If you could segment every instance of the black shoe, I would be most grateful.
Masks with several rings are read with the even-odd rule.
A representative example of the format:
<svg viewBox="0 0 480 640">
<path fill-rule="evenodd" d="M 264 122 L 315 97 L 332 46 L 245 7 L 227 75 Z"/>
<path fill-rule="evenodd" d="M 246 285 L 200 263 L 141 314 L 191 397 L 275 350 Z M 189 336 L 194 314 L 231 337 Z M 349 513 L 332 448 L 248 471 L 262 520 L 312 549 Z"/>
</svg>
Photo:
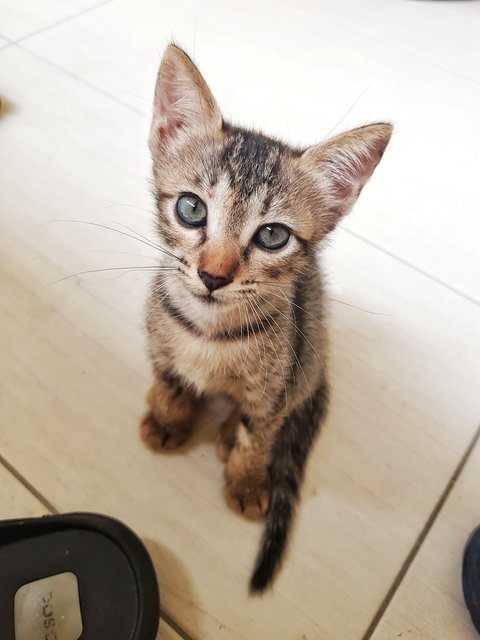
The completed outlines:
<svg viewBox="0 0 480 640">
<path fill-rule="evenodd" d="M 464 597 L 474 625 L 480 634 L 480 527 L 477 527 L 471 535 L 466 545 L 464 552 L 462 577 Z"/>
<path fill-rule="evenodd" d="M 72 640 L 155 640 L 159 618 L 159 591 L 153 565 L 144 546 L 134 533 L 119 521 L 100 515 L 85 513 L 77 513 L 20 520 L 0 521 L 0 620 L 1 640 L 28 640 L 40 638 Z"/>
</svg>

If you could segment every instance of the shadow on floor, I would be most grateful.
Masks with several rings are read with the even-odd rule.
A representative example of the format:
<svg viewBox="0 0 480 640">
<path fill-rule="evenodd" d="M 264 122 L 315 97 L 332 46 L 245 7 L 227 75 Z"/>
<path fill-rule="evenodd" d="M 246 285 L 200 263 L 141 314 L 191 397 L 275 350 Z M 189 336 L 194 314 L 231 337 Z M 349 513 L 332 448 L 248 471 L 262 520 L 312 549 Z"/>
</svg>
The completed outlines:
<svg viewBox="0 0 480 640">
<path fill-rule="evenodd" d="M 198 615 L 199 609 L 188 572 L 182 562 L 169 550 L 150 539 L 144 537 L 143 541 L 151 557 L 159 582 L 161 605 L 161 618 L 176 630 L 182 638 L 201 639 L 203 636 Z M 175 610 L 183 609 L 186 613 L 184 620 L 178 620 L 170 615 L 175 600 Z M 188 631 L 184 631 L 182 624 L 188 620 Z M 161 620 L 158 640 L 162 637 L 161 629 L 162 625 Z"/>
</svg>

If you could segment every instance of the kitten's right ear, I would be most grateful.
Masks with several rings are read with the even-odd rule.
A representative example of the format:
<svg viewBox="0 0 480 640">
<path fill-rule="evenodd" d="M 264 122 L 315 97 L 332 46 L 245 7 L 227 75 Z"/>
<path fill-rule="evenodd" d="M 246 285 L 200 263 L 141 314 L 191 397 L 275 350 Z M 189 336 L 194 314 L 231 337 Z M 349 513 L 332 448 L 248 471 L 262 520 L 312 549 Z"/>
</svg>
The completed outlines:
<svg viewBox="0 0 480 640">
<path fill-rule="evenodd" d="M 184 51 L 175 45 L 171 44 L 167 47 L 161 62 L 157 77 L 155 92 L 152 122 L 149 143 L 152 152 L 166 146 L 184 132 L 210 135 L 214 131 L 222 127 L 222 117 L 215 100 L 205 81 L 194 63 Z"/>
</svg>

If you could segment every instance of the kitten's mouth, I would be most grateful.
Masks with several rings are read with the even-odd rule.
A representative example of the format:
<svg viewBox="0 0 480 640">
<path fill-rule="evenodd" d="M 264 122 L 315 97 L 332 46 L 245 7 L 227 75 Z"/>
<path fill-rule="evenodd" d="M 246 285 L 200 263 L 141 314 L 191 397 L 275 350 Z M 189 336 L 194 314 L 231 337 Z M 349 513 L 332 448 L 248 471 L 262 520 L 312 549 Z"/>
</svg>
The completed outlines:
<svg viewBox="0 0 480 640">
<path fill-rule="evenodd" d="M 210 305 L 228 305 L 231 301 L 219 299 L 215 294 L 215 291 L 209 291 L 204 293 L 200 293 L 194 290 L 188 283 L 184 281 L 183 285 L 190 295 L 191 295 L 196 299 Z"/>
<path fill-rule="evenodd" d="M 204 294 L 199 294 L 192 291 L 191 290 L 192 295 L 196 298 L 208 304 L 224 304 L 226 303 L 222 301 L 215 297 L 213 293 L 211 292 Z"/>
</svg>

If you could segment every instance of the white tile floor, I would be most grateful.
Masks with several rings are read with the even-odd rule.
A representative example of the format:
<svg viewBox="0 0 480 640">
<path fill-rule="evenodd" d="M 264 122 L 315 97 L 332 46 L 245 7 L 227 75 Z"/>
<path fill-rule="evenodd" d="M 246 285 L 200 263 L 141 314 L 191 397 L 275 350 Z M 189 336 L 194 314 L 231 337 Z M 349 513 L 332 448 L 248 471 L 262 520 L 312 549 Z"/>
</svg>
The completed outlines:
<svg viewBox="0 0 480 640">
<path fill-rule="evenodd" d="M 36 2 L 29 0 L 0 0 L 0 33 L 11 41 L 19 41 L 69 19 L 104 3 L 109 0 L 71 0 L 65 2 L 58 0 L 43 0 Z"/>
<path fill-rule="evenodd" d="M 8 467 L 0 467 L 1 517 L 28 515 L 47 510 L 21 483 L 22 479 L 57 510 L 99 510 L 124 519 L 146 540 L 158 571 L 165 614 L 186 638 L 384 640 L 401 637 L 462 640 L 476 637 L 462 602 L 459 576 L 462 546 L 470 529 L 480 521 L 477 495 L 480 445 L 474 446 L 463 470 L 463 458 L 478 434 L 480 361 L 480 219 L 477 192 L 480 92 L 480 4 L 475 1 L 416 2 L 272 0 L 263 3 L 177 2 L 170 6 L 151 0 L 0 1 L 0 87 L 2 102 L 0 157 L 0 454 Z M 339 129 L 377 119 L 390 119 L 396 124 L 396 137 L 355 211 L 335 236 L 326 258 L 330 295 L 333 403 L 329 418 L 309 465 L 298 522 L 288 559 L 273 592 L 261 600 L 247 599 L 246 585 L 261 528 L 228 513 L 221 495 L 221 469 L 205 434 L 183 455 L 156 457 L 141 448 L 136 431 L 149 378 L 142 327 L 142 306 L 148 279 L 139 273 L 106 272 L 61 279 L 84 270 L 148 263 L 152 250 L 117 233 L 77 221 L 126 226 L 151 235 L 153 217 L 147 182 L 149 167 L 145 143 L 153 82 L 161 51 L 172 36 L 193 53 L 228 116 L 305 145 Z M 448 499 L 437 517 L 431 518 L 448 486 Z M 164 623 L 161 638 L 177 637 Z"/>
</svg>

